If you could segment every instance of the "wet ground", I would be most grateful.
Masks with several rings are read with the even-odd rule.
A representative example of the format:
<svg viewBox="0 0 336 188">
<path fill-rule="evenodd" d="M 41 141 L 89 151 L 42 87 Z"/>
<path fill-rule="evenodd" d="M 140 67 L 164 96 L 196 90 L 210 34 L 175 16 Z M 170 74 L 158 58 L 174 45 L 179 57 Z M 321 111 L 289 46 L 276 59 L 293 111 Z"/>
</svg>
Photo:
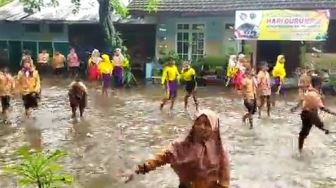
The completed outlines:
<svg viewBox="0 0 336 188">
<path fill-rule="evenodd" d="M 113 95 L 107 98 L 102 97 L 93 85 L 90 85 L 89 107 L 86 112 L 84 119 L 72 120 L 67 98 L 67 92 L 64 86 L 70 83 L 66 81 L 43 80 L 43 96 L 40 107 L 34 114 L 34 118 L 29 120 L 23 118 L 23 110 L 21 100 L 17 99 L 13 101 L 13 108 L 11 114 L 12 125 L 0 125 L 0 168 L 15 161 L 14 151 L 19 147 L 25 145 L 47 149 L 63 149 L 69 154 L 63 162 L 68 170 L 76 177 L 76 184 L 72 187 L 98 188 L 176 188 L 178 184 L 177 178 L 171 169 L 167 166 L 159 169 L 144 176 L 140 176 L 128 184 L 123 184 L 114 176 L 122 169 L 128 169 L 148 158 L 162 149 L 175 139 L 186 134 L 191 126 L 191 115 L 194 111 L 191 103 L 189 113 L 183 111 L 182 91 L 172 116 L 167 113 L 167 107 L 162 114 L 158 111 L 159 101 L 162 97 L 162 91 L 158 85 L 142 87 L 136 89 L 115 91 Z M 217 87 L 199 88 L 199 97 L 201 108 L 210 108 L 220 113 L 222 139 L 229 151 L 231 160 L 232 188 L 331 188 L 336 187 L 336 135 L 332 134 L 327 136 L 314 127 L 306 142 L 302 157 L 297 154 L 297 138 L 300 128 L 299 112 L 290 114 L 289 109 L 293 102 L 278 102 L 278 109 L 273 111 L 271 118 L 264 117 L 260 119 L 255 118 L 255 127 L 252 131 L 246 126 L 242 126 L 241 119 L 244 110 L 241 99 L 230 99 L 236 95 Z M 12 188 L 16 187 L 14 178 L 6 177 L 0 169 L 0 188 Z M 327 127 L 336 131 L 335 118 L 328 115 L 322 114 Z M 329 101 L 336 102 L 331 97 Z M 294 98 L 290 96 L 289 100 Z"/>
</svg>

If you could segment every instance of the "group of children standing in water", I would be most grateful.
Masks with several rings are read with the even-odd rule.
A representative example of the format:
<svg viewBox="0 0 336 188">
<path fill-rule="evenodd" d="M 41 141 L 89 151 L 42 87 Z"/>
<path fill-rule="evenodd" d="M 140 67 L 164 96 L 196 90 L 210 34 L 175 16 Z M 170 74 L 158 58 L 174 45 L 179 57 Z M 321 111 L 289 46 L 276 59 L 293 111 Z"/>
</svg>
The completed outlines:
<svg viewBox="0 0 336 188">
<path fill-rule="evenodd" d="M 108 89 L 111 85 L 112 75 L 113 77 L 115 82 L 115 86 L 120 88 L 123 84 L 124 80 L 124 69 L 128 67 L 129 66 L 129 62 L 127 58 L 122 55 L 121 49 L 117 48 L 111 60 L 109 55 L 105 54 L 100 55 L 99 51 L 95 49 L 92 53 L 90 58 L 88 61 L 88 75 L 89 81 L 94 81 L 101 80 L 102 82 L 102 91 L 103 95 L 108 95 Z"/>
<path fill-rule="evenodd" d="M 223 148 L 220 133 L 220 123 L 218 114 L 210 110 L 200 110 L 196 96 L 197 83 L 195 70 L 191 66 L 189 62 L 184 62 L 180 73 L 173 58 L 170 58 L 163 71 L 161 83 L 166 90 L 166 94 L 160 106 L 161 110 L 170 99 L 171 103 L 170 108 L 172 110 L 177 94 L 177 90 L 180 79 L 184 80 L 186 93 L 184 99 L 185 109 L 187 109 L 189 96 L 193 98 L 197 112 L 191 129 L 188 135 L 182 140 L 174 142 L 167 148 L 153 158 L 136 167 L 132 172 L 122 175 L 132 179 L 134 174 L 144 174 L 169 163 L 178 176 L 180 183 L 179 188 L 211 188 L 215 187 L 228 188 L 230 184 L 230 169 L 228 151 Z M 271 95 L 283 94 L 283 86 L 286 75 L 285 66 L 285 59 L 284 55 L 279 55 L 272 73 L 274 80 L 272 85 L 267 63 L 261 61 L 257 75 L 249 63 L 245 60 L 243 55 L 231 56 L 228 69 L 228 76 L 234 85 L 236 90 L 242 95 L 247 112 L 242 118 L 243 122 L 249 121 L 250 128 L 253 128 L 253 115 L 258 109 L 261 118 L 261 110 L 265 103 L 267 107 L 267 115 L 270 116 L 271 100 Z M 31 58 L 28 56 L 23 58 L 22 67 L 15 80 L 6 68 L 0 71 L 0 92 L 3 114 L 6 115 L 12 95 L 21 94 L 26 115 L 29 116 L 30 110 L 37 107 L 41 91 L 40 78 Z M 328 135 L 329 130 L 325 129 L 323 123 L 317 114 L 319 109 L 336 116 L 336 113 L 326 108 L 321 91 L 322 79 L 309 70 L 303 70 L 298 84 L 300 99 L 298 105 L 292 108 L 292 112 L 302 106 L 301 116 L 302 126 L 298 140 L 299 150 L 302 150 L 304 141 L 314 124 Z M 111 61 L 109 56 L 105 54 L 101 55 L 98 50 L 94 50 L 89 61 L 89 80 L 95 80 L 102 79 L 103 95 L 107 95 L 107 90 L 110 85 L 111 76 L 114 75 L 117 83 L 122 84 L 122 68 L 128 65 L 128 60 L 121 55 L 120 49 L 117 49 L 115 54 Z M 71 83 L 68 95 L 74 118 L 78 107 L 82 117 L 84 109 L 87 105 L 87 98 L 88 92 L 86 87 L 79 79 Z"/>
</svg>

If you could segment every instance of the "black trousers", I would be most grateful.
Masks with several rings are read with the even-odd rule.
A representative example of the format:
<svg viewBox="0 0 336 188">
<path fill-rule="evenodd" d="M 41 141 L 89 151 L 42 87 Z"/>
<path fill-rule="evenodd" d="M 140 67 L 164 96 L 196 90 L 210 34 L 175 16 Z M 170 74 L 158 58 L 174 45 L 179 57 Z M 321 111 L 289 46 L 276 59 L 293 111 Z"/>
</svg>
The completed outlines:
<svg viewBox="0 0 336 188">
<path fill-rule="evenodd" d="M 324 125 L 319 116 L 318 115 L 318 110 L 309 111 L 305 110 L 304 109 L 301 113 L 302 126 L 301 130 L 299 134 L 299 149 L 302 149 L 304 143 L 304 139 L 308 136 L 313 125 L 314 125 L 318 128 L 324 131 Z"/>
<path fill-rule="evenodd" d="M 39 94 L 35 92 L 31 93 L 30 93 L 22 96 L 24 106 L 26 110 L 32 108 L 37 108 L 38 106 L 38 102 Z"/>
<path fill-rule="evenodd" d="M 12 97 L 8 96 L 1 96 L 1 100 L 2 108 L 3 111 L 8 109 L 10 106 L 10 98 Z"/>
<path fill-rule="evenodd" d="M 255 114 L 255 113 L 257 110 L 257 106 L 256 99 L 249 100 L 245 99 L 244 100 L 244 105 L 247 110 L 250 114 Z"/>
</svg>

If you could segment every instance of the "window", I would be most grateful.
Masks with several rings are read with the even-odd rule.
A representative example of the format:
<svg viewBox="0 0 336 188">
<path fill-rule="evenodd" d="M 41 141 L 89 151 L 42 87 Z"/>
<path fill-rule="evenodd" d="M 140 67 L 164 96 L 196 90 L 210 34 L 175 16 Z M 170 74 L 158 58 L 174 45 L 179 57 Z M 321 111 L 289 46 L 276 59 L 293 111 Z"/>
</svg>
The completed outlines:
<svg viewBox="0 0 336 188">
<path fill-rule="evenodd" d="M 203 24 L 177 24 L 177 31 L 176 50 L 180 57 L 184 60 L 189 60 L 196 61 L 203 57 L 204 53 L 204 37 L 205 25 Z"/>
<path fill-rule="evenodd" d="M 38 24 L 25 24 L 24 27 L 25 27 L 25 31 L 28 32 L 40 32 L 40 25 Z"/>
<path fill-rule="evenodd" d="M 53 24 L 49 25 L 49 32 L 54 33 L 63 33 L 64 28 L 63 25 L 64 24 Z"/>
</svg>

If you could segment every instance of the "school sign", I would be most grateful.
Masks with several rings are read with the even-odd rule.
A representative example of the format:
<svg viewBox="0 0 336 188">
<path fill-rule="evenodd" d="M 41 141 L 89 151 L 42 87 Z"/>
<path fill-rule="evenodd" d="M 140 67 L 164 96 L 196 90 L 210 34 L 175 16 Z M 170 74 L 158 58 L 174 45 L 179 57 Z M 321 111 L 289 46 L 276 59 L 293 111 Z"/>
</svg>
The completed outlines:
<svg viewBox="0 0 336 188">
<path fill-rule="evenodd" d="M 326 40 L 330 16 L 330 10 L 256 10 L 254 11 L 236 11 L 235 18 L 235 38 L 242 40 L 279 40 L 302 41 L 322 41 Z"/>
</svg>

